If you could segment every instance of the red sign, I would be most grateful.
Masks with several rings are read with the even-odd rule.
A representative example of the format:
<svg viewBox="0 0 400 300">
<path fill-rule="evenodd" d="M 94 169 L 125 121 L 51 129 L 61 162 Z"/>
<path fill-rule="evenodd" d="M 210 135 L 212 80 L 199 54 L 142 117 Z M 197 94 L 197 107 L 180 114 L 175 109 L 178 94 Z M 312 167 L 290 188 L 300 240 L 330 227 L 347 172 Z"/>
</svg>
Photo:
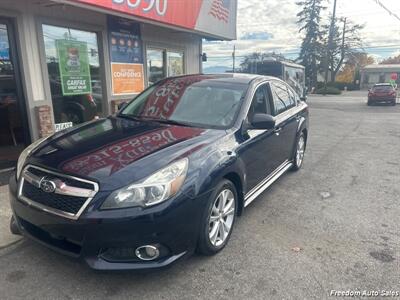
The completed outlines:
<svg viewBox="0 0 400 300">
<path fill-rule="evenodd" d="M 398 79 L 398 74 L 396 73 L 392 73 L 391 75 L 391 79 L 395 81 Z"/>
<path fill-rule="evenodd" d="M 196 24 L 203 0 L 153 0 L 149 1 L 143 0 L 73 0 L 76 2 L 92 5 L 102 8 L 105 8 L 123 13 L 161 22 L 186 28 L 193 29 Z"/>
<path fill-rule="evenodd" d="M 236 39 L 236 20 L 237 0 L 53 0 L 51 1 L 63 2 L 67 4 L 79 6 L 83 5 L 97 8 L 108 14 L 122 14 L 126 16 L 131 16 L 186 29 L 197 32 L 207 36 L 218 37 L 225 39 Z"/>
</svg>

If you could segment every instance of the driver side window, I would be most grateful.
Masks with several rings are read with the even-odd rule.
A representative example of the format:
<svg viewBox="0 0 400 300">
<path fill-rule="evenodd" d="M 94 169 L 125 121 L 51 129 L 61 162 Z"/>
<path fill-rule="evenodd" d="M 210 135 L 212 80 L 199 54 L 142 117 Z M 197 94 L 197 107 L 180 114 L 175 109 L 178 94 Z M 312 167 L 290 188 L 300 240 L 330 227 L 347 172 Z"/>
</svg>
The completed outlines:
<svg viewBox="0 0 400 300">
<path fill-rule="evenodd" d="M 248 116 L 250 122 L 255 114 L 271 114 L 271 105 L 270 105 L 268 89 L 267 84 L 262 84 L 264 85 L 259 86 L 255 92 L 252 101 Z"/>
</svg>

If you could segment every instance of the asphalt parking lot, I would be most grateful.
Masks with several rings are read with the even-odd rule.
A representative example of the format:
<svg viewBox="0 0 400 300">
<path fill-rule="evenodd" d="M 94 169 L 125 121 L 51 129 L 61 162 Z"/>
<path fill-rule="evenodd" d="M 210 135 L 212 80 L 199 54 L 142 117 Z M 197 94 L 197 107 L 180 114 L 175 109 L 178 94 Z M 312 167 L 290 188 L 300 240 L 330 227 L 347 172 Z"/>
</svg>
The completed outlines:
<svg viewBox="0 0 400 300">
<path fill-rule="evenodd" d="M 309 98 L 311 120 L 309 138 L 304 167 L 299 172 L 286 174 L 249 206 L 237 223 L 230 242 L 223 252 L 213 257 L 194 256 L 178 263 L 170 269 L 148 274 L 125 273 L 98 273 L 79 263 L 26 240 L 0 251 L 0 294 L 2 299 L 101 299 L 105 298 L 160 299 L 319 299 L 330 298 L 331 290 L 400 291 L 400 227 L 399 223 L 400 207 L 400 106 L 378 106 L 368 107 L 362 93 L 348 93 L 342 96 L 319 97 L 313 96 Z"/>
</svg>

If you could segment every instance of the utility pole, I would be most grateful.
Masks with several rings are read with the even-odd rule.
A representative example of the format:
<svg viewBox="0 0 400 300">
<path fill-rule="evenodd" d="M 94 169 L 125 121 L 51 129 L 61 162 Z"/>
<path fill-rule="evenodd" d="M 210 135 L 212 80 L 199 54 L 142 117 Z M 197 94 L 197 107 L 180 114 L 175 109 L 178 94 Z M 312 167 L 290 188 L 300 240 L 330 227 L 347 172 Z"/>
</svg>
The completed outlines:
<svg viewBox="0 0 400 300">
<path fill-rule="evenodd" d="M 233 73 L 235 73 L 235 46 L 234 44 L 233 49 L 232 55 L 233 65 Z"/>
<path fill-rule="evenodd" d="M 345 55 L 345 44 L 346 32 L 346 28 L 347 18 L 345 17 L 343 21 L 343 29 L 342 36 L 341 53 L 341 62 L 343 62 Z M 336 73 L 339 70 L 335 70 L 335 75 Z"/>
<path fill-rule="evenodd" d="M 331 47 L 333 36 L 333 31 L 335 23 L 336 13 L 336 8 L 337 0 L 334 0 L 333 12 L 329 32 L 328 42 L 325 61 L 325 74 L 324 90 L 324 94 L 326 94 L 328 78 L 329 66 L 329 62 L 331 50 L 332 45 Z"/>
</svg>

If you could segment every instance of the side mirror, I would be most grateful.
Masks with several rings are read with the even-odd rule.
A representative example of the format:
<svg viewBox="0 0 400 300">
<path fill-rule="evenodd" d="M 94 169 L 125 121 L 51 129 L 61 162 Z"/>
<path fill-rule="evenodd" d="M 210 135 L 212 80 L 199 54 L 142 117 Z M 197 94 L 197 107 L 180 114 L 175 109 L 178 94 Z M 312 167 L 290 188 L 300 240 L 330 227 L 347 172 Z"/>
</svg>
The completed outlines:
<svg viewBox="0 0 400 300">
<path fill-rule="evenodd" d="M 122 102 L 117 105 L 119 106 L 117 106 L 119 111 L 125 108 L 128 104 L 127 102 Z"/>
<path fill-rule="evenodd" d="M 307 102 L 307 96 L 304 96 L 300 97 L 300 100 L 304 102 Z"/>
<path fill-rule="evenodd" d="M 270 115 L 266 114 L 255 114 L 253 117 L 251 124 L 254 129 L 274 129 L 275 127 L 275 122 L 276 122 L 274 117 Z"/>
</svg>

